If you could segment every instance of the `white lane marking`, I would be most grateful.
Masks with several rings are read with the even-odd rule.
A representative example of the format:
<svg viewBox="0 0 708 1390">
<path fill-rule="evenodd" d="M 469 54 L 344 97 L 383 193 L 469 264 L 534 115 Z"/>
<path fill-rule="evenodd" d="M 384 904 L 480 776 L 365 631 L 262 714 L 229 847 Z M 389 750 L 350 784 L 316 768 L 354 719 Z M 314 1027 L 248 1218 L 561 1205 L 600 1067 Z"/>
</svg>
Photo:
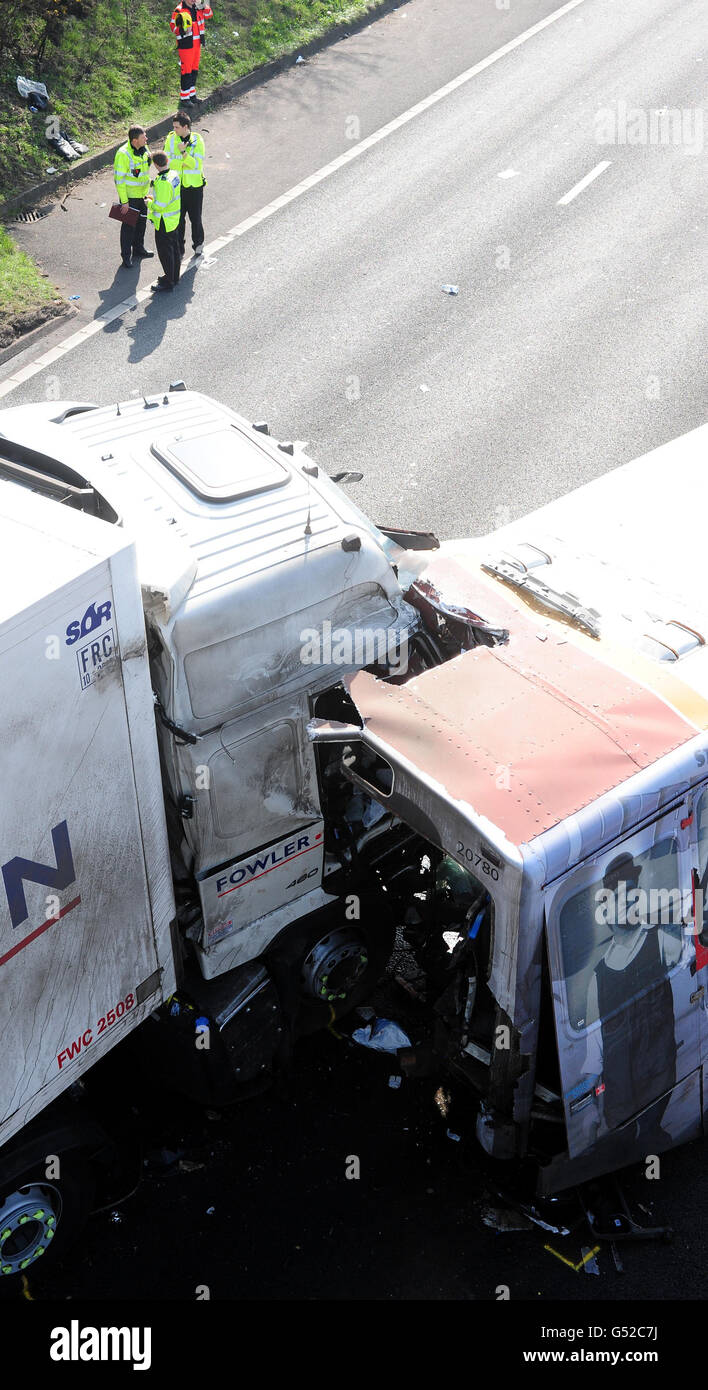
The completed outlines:
<svg viewBox="0 0 708 1390">
<path fill-rule="evenodd" d="M 610 166 L 611 161 L 602 161 L 596 166 L 581 180 L 568 191 L 563 197 L 558 200 L 557 206 L 563 206 L 568 204 L 576 197 L 593 181 Z"/>
<path fill-rule="evenodd" d="M 287 203 L 321 182 L 460 88 L 477 75 L 493 65 L 551 25 L 586 2 L 586 0 L 568 0 L 566 3 L 445 85 L 311 175 L 267 205 L 204 247 L 204 256 L 209 257 L 233 240 L 276 212 Z M 107 324 L 119 317 L 114 306 L 77 333 L 57 346 L 62 356 L 86 338 L 102 330 Z M 43 369 L 37 361 L 29 364 L 0 384 L 0 399 L 22 382 Z M 141 303 L 149 294 L 150 290 L 140 290 L 134 298 Z M 135 306 L 132 301 L 125 301 L 124 312 Z"/>
</svg>

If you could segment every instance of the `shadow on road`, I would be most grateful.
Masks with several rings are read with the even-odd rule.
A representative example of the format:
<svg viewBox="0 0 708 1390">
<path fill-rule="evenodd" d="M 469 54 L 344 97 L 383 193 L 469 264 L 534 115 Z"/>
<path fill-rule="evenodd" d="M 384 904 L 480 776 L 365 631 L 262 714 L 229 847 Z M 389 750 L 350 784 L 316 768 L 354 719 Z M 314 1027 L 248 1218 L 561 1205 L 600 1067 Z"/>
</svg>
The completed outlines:
<svg viewBox="0 0 708 1390">
<path fill-rule="evenodd" d="M 176 288 L 170 294 L 154 293 L 146 304 L 144 315 L 127 329 L 131 344 L 128 355 L 128 361 L 132 363 L 142 362 L 160 346 L 169 322 L 180 318 L 185 314 L 194 292 L 196 267 L 189 267 L 182 275 Z"/>
<path fill-rule="evenodd" d="M 138 261 L 128 269 L 119 264 L 117 268 L 111 285 L 98 291 L 99 305 L 94 314 L 94 319 L 100 318 L 102 314 L 127 298 L 135 295 L 138 285 L 142 261 Z M 107 328 L 117 327 L 119 323 L 115 320 Z"/>
</svg>

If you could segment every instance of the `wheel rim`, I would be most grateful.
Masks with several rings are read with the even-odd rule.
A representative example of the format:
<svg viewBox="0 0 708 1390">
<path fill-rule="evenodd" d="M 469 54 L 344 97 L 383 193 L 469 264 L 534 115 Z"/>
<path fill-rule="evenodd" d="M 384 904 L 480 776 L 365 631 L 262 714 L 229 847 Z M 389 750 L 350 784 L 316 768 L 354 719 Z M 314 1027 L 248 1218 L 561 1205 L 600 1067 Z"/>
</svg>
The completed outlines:
<svg viewBox="0 0 708 1390">
<path fill-rule="evenodd" d="M 55 1235 L 61 1216 L 62 1201 L 59 1191 L 49 1184 L 30 1184 L 18 1189 L 5 1198 L 0 1208 L 0 1275 L 5 1276 L 22 1272 L 45 1252 Z"/>
<path fill-rule="evenodd" d="M 349 928 L 341 928 L 322 937 L 310 950 L 303 964 L 301 978 L 302 990 L 306 996 L 330 1003 L 340 1000 L 345 1000 L 362 978 L 368 966 L 368 953 L 364 939 L 359 932 Z"/>
</svg>

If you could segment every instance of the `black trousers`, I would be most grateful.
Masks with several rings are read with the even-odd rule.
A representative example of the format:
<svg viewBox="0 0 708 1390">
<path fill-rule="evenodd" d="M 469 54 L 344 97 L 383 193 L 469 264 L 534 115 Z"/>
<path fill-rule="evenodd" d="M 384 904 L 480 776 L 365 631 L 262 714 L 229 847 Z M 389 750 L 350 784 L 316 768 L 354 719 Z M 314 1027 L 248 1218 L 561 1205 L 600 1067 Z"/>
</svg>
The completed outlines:
<svg viewBox="0 0 708 1390">
<path fill-rule="evenodd" d="M 186 219 L 188 214 L 190 221 L 193 251 L 204 243 L 204 233 L 202 221 L 202 211 L 204 187 L 181 187 L 181 213 L 178 234 L 180 256 L 184 255 L 185 249 L 185 241 Z"/>
<path fill-rule="evenodd" d="M 144 246 L 147 212 L 147 205 L 144 198 L 129 198 L 128 203 L 131 208 L 138 210 L 139 214 L 137 222 L 134 227 L 122 224 L 120 230 L 120 247 L 122 260 L 130 260 L 131 254 L 141 251 Z"/>
<path fill-rule="evenodd" d="M 163 280 L 171 286 L 176 285 L 180 277 L 180 258 L 178 238 L 178 229 L 168 232 L 161 226 L 155 229 L 155 246 L 163 271 Z"/>
</svg>

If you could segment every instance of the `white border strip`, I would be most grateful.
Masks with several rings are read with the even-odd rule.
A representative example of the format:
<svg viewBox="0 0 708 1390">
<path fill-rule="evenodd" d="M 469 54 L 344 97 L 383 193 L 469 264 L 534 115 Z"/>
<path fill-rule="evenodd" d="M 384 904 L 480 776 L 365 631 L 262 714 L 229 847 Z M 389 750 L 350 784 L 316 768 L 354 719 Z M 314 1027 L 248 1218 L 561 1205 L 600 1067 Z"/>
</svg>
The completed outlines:
<svg viewBox="0 0 708 1390">
<path fill-rule="evenodd" d="M 484 71 L 567 14 L 584 4 L 587 0 L 569 0 L 565 4 L 396 118 L 354 146 L 255 213 L 204 247 L 204 259 L 209 257 L 293 200 L 330 176 L 457 90 L 478 74 Z M 143 289 L 133 296 L 111 307 L 42 357 L 26 365 L 0 384 L 0 397 L 7 395 L 17 386 L 50 365 L 45 359 L 51 357 L 52 363 L 120 317 L 148 297 L 151 290 Z M 580 191 L 583 184 L 570 192 Z"/>
</svg>

